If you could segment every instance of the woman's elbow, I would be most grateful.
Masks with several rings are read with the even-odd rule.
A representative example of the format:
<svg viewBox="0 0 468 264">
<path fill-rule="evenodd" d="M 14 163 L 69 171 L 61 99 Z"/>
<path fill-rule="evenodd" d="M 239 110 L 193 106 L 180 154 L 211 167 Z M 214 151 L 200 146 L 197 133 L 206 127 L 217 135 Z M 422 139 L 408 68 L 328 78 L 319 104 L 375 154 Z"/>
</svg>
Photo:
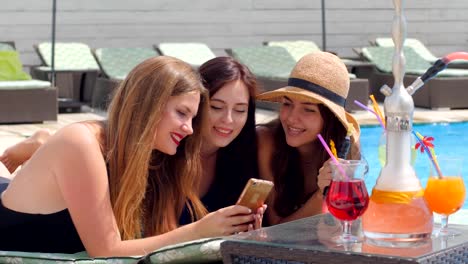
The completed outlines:
<svg viewBox="0 0 468 264">
<path fill-rule="evenodd" d="M 87 247 L 86 248 L 87 253 L 89 257 L 93 258 L 104 257 L 117 257 L 126 255 L 122 253 L 119 249 L 121 245 L 122 241 L 118 241 L 121 243 L 115 243 L 107 245 L 103 243 L 104 244 L 99 244 L 95 246 Z"/>
</svg>

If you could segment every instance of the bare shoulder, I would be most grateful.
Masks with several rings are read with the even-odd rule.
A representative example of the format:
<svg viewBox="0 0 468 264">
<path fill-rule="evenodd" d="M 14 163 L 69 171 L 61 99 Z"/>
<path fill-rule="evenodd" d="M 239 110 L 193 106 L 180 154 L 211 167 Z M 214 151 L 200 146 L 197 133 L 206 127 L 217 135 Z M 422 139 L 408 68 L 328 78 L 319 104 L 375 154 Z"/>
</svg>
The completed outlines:
<svg viewBox="0 0 468 264">
<path fill-rule="evenodd" d="M 85 123 L 74 123 L 61 129 L 50 138 L 44 146 L 44 151 L 53 154 L 57 159 L 55 163 L 64 164 L 62 162 L 66 159 L 71 160 L 86 156 L 102 157 L 101 145 L 96 132 L 94 131 L 93 126 Z"/>
<path fill-rule="evenodd" d="M 57 132 L 47 143 L 51 143 L 51 147 L 69 150 L 87 149 L 90 150 L 94 149 L 95 147 L 99 147 L 100 143 L 96 131 L 95 133 L 94 124 L 79 123 L 75 123 L 64 127 Z"/>
</svg>

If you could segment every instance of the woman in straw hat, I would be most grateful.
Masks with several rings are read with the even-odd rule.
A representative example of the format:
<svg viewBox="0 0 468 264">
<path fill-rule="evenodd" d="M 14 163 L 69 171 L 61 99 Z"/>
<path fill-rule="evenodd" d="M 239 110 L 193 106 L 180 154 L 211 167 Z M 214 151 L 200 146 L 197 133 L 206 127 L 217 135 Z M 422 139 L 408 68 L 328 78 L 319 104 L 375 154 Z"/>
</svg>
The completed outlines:
<svg viewBox="0 0 468 264">
<path fill-rule="evenodd" d="M 349 88 L 349 82 L 348 72 L 345 66 L 337 56 L 326 52 L 316 52 L 307 55 L 300 59 L 292 71 L 286 87 L 260 94 L 256 99 L 280 103 L 279 118 L 257 128 L 259 171 L 262 178 L 273 181 L 275 186 L 268 203 L 270 208 L 266 213 L 268 224 L 272 225 L 297 219 L 321 213 L 322 209 L 324 188 L 331 182 L 331 173 L 329 156 L 319 141 L 316 135 L 321 134 L 327 142 L 333 141 L 337 149 L 345 148 L 346 142 L 345 138 L 350 136 L 351 149 L 345 156 L 349 159 L 359 159 L 359 126 L 355 119 L 345 111 L 344 107 Z"/>
<path fill-rule="evenodd" d="M 0 162 L 0 195 L 0 250 L 58 253 L 73 253 L 85 250 L 92 257 L 141 255 L 167 245 L 204 237 L 209 237 L 247 230 L 247 223 L 256 220 L 247 207 L 231 206 L 231 215 L 240 215 L 232 220 L 223 212 L 208 214 L 198 197 L 197 188 L 202 172 L 200 156 L 202 131 L 202 120 L 206 118 L 207 98 L 198 74 L 186 62 L 170 57 L 161 56 L 147 59 L 133 69 L 117 90 L 111 103 L 107 121 L 90 121 L 72 124 L 61 129 L 47 140 L 22 167 L 13 178 Z M 176 229 L 177 220 L 185 204 L 191 205 L 190 211 L 197 222 Z M 156 173 L 148 175 L 151 168 Z"/>
</svg>

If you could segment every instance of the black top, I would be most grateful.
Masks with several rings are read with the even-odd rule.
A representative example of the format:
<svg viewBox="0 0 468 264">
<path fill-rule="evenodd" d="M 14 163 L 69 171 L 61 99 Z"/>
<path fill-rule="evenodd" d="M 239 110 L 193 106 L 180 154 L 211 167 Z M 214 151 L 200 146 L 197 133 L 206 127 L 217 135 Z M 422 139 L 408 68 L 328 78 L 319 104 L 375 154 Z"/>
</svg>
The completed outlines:
<svg viewBox="0 0 468 264">
<path fill-rule="evenodd" d="M 225 188 L 223 184 L 219 180 L 215 180 L 211 186 L 206 194 L 201 199 L 201 201 L 209 212 L 213 212 L 225 207 L 231 206 L 235 204 L 243 189 L 243 188 L 247 181 L 246 179 L 237 179 L 241 182 L 236 186 L 230 186 L 229 188 Z M 183 225 L 191 223 L 190 213 L 187 208 L 184 209 L 179 220 L 179 225 Z"/>
<path fill-rule="evenodd" d="M 74 253 L 86 250 L 81 241 L 70 215 L 68 209 L 63 210 L 52 214 L 32 214 L 17 212 L 4 207 L 0 196 L 0 250 L 9 251 L 41 252 L 46 253 Z M 2 183 L 0 186 L 0 194 L 7 188 L 8 183 Z"/>
</svg>

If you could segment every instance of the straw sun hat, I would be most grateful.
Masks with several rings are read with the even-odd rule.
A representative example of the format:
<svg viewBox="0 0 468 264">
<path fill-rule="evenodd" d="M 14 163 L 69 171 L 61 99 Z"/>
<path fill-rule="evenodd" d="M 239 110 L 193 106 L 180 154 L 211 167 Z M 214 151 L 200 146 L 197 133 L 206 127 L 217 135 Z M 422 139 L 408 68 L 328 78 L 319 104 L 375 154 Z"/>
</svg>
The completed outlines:
<svg viewBox="0 0 468 264">
<path fill-rule="evenodd" d="M 347 129 L 353 128 L 352 135 L 355 142 L 359 137 L 359 126 L 354 117 L 345 111 L 344 107 L 349 90 L 350 82 L 348 72 L 343 62 L 336 56 L 330 53 L 318 51 L 304 56 L 299 60 L 292 71 L 288 80 L 288 86 L 278 89 L 257 95 L 257 100 L 276 102 L 281 102 L 282 98 L 286 96 L 292 98 L 317 104 L 322 104 L 329 108 Z"/>
</svg>

